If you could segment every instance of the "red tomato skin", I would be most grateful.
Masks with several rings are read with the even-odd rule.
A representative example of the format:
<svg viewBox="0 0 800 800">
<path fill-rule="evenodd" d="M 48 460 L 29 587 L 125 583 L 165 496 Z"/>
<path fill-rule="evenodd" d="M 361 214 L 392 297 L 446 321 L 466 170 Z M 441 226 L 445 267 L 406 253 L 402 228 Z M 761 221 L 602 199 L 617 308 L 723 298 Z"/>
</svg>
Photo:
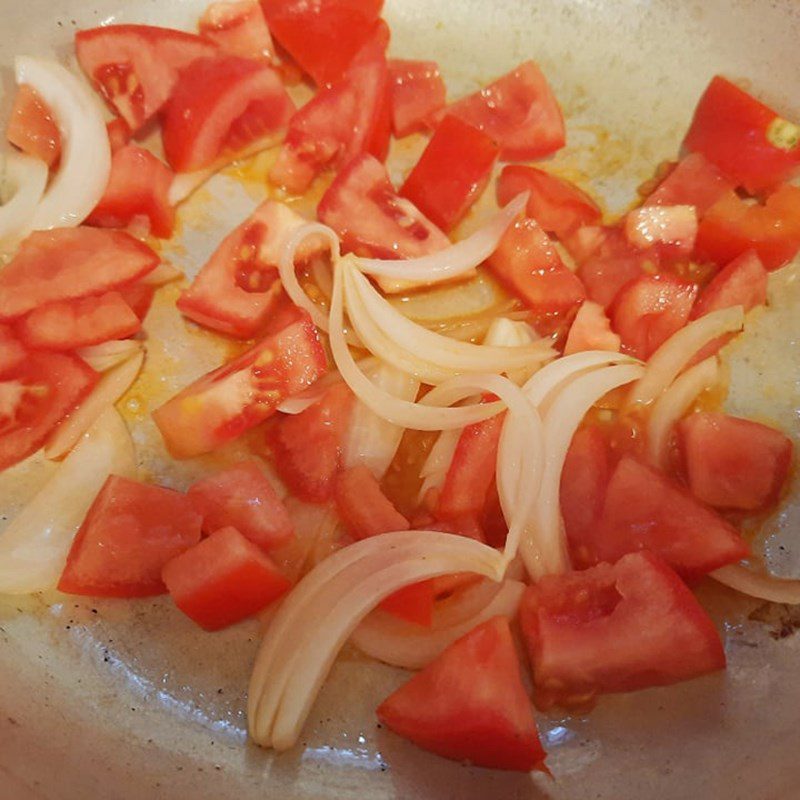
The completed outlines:
<svg viewBox="0 0 800 800">
<path fill-rule="evenodd" d="M 792 458 L 793 448 L 792 441 L 780 431 L 759 423 L 714 412 L 697 412 L 686 417 L 677 425 L 678 440 L 691 492 L 700 501 L 716 508 L 753 512 L 767 510 L 776 503 L 786 482 Z"/>
<path fill-rule="evenodd" d="M 378 482 L 366 466 L 359 465 L 340 472 L 335 478 L 334 493 L 337 511 L 345 527 L 354 539 L 360 540 L 388 532 L 407 530 L 411 529 L 408 520 L 399 513 L 383 492 Z"/>
<path fill-rule="evenodd" d="M 448 647 L 440 656 L 387 698 L 376 710 L 379 720 L 396 733 L 422 748 L 454 761 L 468 761 L 476 766 L 527 772 L 543 768 L 545 753 L 540 744 L 530 703 L 521 680 L 520 668 L 507 617 L 494 617 L 471 631 Z"/>
<path fill-rule="evenodd" d="M 108 479 L 94 501 L 74 540 L 58 585 L 59 590 L 68 594 L 102 597 L 141 597 L 161 594 L 167 591 L 161 577 L 161 570 L 168 561 L 199 542 L 201 520 L 184 495 L 173 490 L 112 475 Z"/>
<path fill-rule="evenodd" d="M 602 306 L 590 300 L 585 300 L 580 306 L 570 327 L 564 349 L 563 355 L 569 355 L 578 352 L 589 350 L 605 350 L 615 352 L 620 351 L 621 341 L 619 336 L 611 330 L 610 321 L 606 315 Z"/>
<path fill-rule="evenodd" d="M 210 452 L 267 419 L 284 399 L 307 388 L 327 371 L 326 357 L 315 328 L 306 315 L 278 332 L 270 334 L 237 358 L 225 364 L 194 382 L 153 412 L 153 417 L 171 454 L 177 459 L 188 458 Z"/>
<path fill-rule="evenodd" d="M 518 160 L 522 161 L 546 157 L 562 148 L 567 140 L 561 109 L 543 73 L 535 62 L 527 61 L 479 91 L 452 104 L 446 112 L 480 129 L 492 138 L 500 146 L 500 158 L 509 161 Z"/>
<path fill-rule="evenodd" d="M 154 269 L 160 259 L 153 250 L 125 232 L 80 228 L 61 228 L 31 233 L 21 244 L 15 256 L 0 273 L 0 322 L 18 319 L 42 304 L 75 299 L 120 288 L 135 281 Z"/>
<path fill-rule="evenodd" d="M 496 190 L 498 205 L 504 206 L 523 191 L 531 192 L 526 207 L 527 216 L 533 218 L 545 231 L 554 235 L 560 240 L 566 238 L 578 228 L 587 225 L 593 225 L 600 221 L 602 213 L 598 205 L 588 194 L 572 183 L 535 167 L 520 165 L 508 165 L 503 168 L 497 181 Z"/>
<path fill-rule="evenodd" d="M 434 584 L 431 579 L 411 584 L 394 592 L 382 600 L 379 605 L 380 609 L 402 620 L 424 627 L 430 628 L 432 624 L 432 617 L 435 598 Z"/>
<path fill-rule="evenodd" d="M 684 141 L 684 147 L 689 151 L 701 153 L 733 181 L 753 193 L 768 190 L 792 177 L 800 163 L 800 147 L 796 144 L 788 149 L 781 149 L 770 142 L 768 135 L 769 128 L 778 118 L 776 112 L 721 76 L 715 76 L 698 103 L 693 119 Z"/>
<path fill-rule="evenodd" d="M 392 121 L 392 129 L 396 137 L 401 138 L 415 132 L 435 129 L 440 114 L 446 103 L 446 87 L 436 62 L 393 59 L 388 62 Z"/>
<path fill-rule="evenodd" d="M 521 626 L 535 677 L 535 703 L 543 711 L 555 705 L 585 708 L 597 694 L 630 691 L 671 684 L 724 669 L 726 662 L 721 640 L 710 618 L 684 583 L 661 559 L 650 553 L 631 553 L 614 564 L 603 563 L 585 571 L 547 576 L 526 590 L 520 608 Z"/>
<path fill-rule="evenodd" d="M 677 163 L 669 174 L 645 200 L 644 205 L 662 205 L 666 206 L 685 205 L 693 205 L 700 219 L 726 192 L 733 190 L 735 186 L 716 166 L 700 153 L 690 153 Z"/>
<path fill-rule="evenodd" d="M 227 627 L 255 614 L 285 594 L 292 585 L 263 551 L 233 527 L 224 527 L 172 559 L 163 566 L 162 579 L 177 607 L 205 630 L 216 631 Z"/>
<path fill-rule="evenodd" d="M 128 144 L 113 154 L 110 178 L 103 196 L 86 221 L 88 225 L 111 228 L 120 228 L 128 225 L 138 216 L 148 217 L 152 235 L 163 238 L 170 238 L 174 228 L 174 209 L 170 204 L 168 196 L 174 176 L 173 171 L 148 151 L 135 145 Z"/>
<path fill-rule="evenodd" d="M 156 287 L 147 283 L 140 282 L 121 288 L 118 292 L 126 304 L 141 322 L 143 322 L 152 304 L 154 298 Z"/>
<path fill-rule="evenodd" d="M 526 217 L 514 223 L 506 232 L 487 263 L 492 272 L 504 286 L 534 312 L 540 315 L 565 315 L 574 310 L 586 297 L 582 281 L 564 265 L 552 241 L 534 219 Z"/>
<path fill-rule="evenodd" d="M 129 144 L 132 133 L 130 128 L 125 120 L 120 117 L 116 117 L 106 124 L 107 132 L 112 155 Z"/>
<path fill-rule="evenodd" d="M 262 58 L 271 59 L 275 56 L 271 35 L 258 0 L 236 0 L 232 2 L 214 2 L 205 10 L 198 23 L 198 30 L 202 36 L 215 44 L 225 53 L 239 57 L 257 59 Z"/>
<path fill-rule="evenodd" d="M 208 534 L 225 527 L 233 527 L 249 540 L 265 550 L 281 546 L 293 537 L 294 530 L 287 509 L 276 493 L 272 485 L 254 459 L 239 462 L 228 468 L 195 482 L 187 491 L 187 496 L 203 519 L 203 531 Z"/>
<path fill-rule="evenodd" d="M 180 71 L 197 59 L 214 55 L 218 51 L 216 46 L 200 37 L 177 30 L 144 25 L 110 25 L 77 32 L 75 39 L 76 55 L 86 76 L 115 112 L 125 120 L 134 133 L 161 110 L 169 99 L 177 82 Z"/>
<path fill-rule="evenodd" d="M 72 355 L 49 353 L 28 353 L 22 363 L 13 363 L 7 372 L 0 373 L 0 384 L 22 385 L 23 391 L 19 406 L 10 409 L 6 419 L 5 408 L 0 408 L 2 427 L 0 431 L 0 471 L 26 458 L 38 450 L 52 430 L 76 407 L 97 383 L 98 374 L 80 359 Z"/>
<path fill-rule="evenodd" d="M 50 167 L 56 165 L 60 157 L 61 147 L 61 137 L 57 126 L 48 108 L 34 89 L 24 83 L 18 88 L 10 114 L 6 132 L 7 140 L 28 155 L 43 161 Z"/>
<path fill-rule="evenodd" d="M 406 197 L 428 218 L 445 232 L 449 232 L 462 218 L 482 193 L 488 183 L 498 150 L 493 141 L 478 129 L 452 116 L 447 116 L 439 125 L 419 160 L 406 179 L 400 191 L 401 196 Z"/>
<path fill-rule="evenodd" d="M 6 325 L 0 324 L 0 376 L 4 376 L 23 363 L 27 359 L 28 351 L 17 337 L 11 327 Z"/>
</svg>

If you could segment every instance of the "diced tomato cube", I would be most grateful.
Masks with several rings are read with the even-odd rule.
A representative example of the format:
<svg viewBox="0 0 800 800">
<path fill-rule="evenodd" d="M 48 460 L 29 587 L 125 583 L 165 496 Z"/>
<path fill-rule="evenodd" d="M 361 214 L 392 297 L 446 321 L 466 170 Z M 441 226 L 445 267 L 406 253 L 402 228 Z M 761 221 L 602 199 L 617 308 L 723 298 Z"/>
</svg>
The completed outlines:
<svg viewBox="0 0 800 800">
<path fill-rule="evenodd" d="M 581 305 L 570 327 L 563 353 L 566 356 L 577 352 L 589 350 L 604 350 L 616 352 L 620 351 L 621 341 L 620 336 L 612 331 L 610 321 L 601 305 L 586 299 Z"/>
<path fill-rule="evenodd" d="M 50 111 L 36 91 L 24 83 L 18 88 L 10 114 L 6 135 L 8 141 L 29 155 L 45 162 L 49 167 L 53 167 L 59 160 L 61 151 L 61 139 L 59 131 Z"/>
<path fill-rule="evenodd" d="M 624 556 L 615 565 L 604 563 L 585 571 L 547 576 L 525 590 L 520 611 L 522 628 L 534 673 L 536 705 L 544 710 L 556 705 L 586 708 L 596 694 L 630 691 L 675 683 L 724 669 L 726 662 L 722 643 L 711 619 L 679 577 L 659 558 L 650 553 L 635 553 Z"/>
<path fill-rule="evenodd" d="M 160 594 L 167 591 L 160 575 L 165 564 L 197 543 L 200 538 L 201 518 L 184 495 L 173 490 L 112 475 L 107 480 L 91 507 L 73 543 L 57 588 L 64 593 L 108 597 L 136 597 Z"/>
<path fill-rule="evenodd" d="M 410 526 L 406 518 L 398 512 L 392 503 L 383 493 L 378 482 L 367 466 L 359 465 L 342 471 L 335 480 L 334 496 L 338 513 L 343 523 L 352 537 L 358 540 L 393 531 L 408 530 Z"/>
<path fill-rule="evenodd" d="M 287 592 L 291 584 L 264 552 L 234 528 L 226 526 L 164 564 L 162 574 L 163 580 L 177 607 L 204 629 L 214 632 L 254 615 Z"/>
<path fill-rule="evenodd" d="M 742 305 L 746 313 L 757 306 L 766 304 L 767 294 L 768 275 L 755 251 L 747 251 L 723 268 L 701 292 L 693 309 L 692 318 L 698 318 L 714 311 L 738 305 Z"/>
<path fill-rule="evenodd" d="M 650 195 L 644 201 L 645 206 L 653 205 L 668 206 L 689 205 L 694 206 L 698 217 L 702 217 L 725 193 L 735 188 L 732 182 L 710 161 L 700 153 L 690 153 L 682 159 Z"/>
<path fill-rule="evenodd" d="M 693 251 L 698 227 L 696 211 L 693 206 L 683 205 L 677 206 L 651 205 L 637 208 L 628 213 L 625 222 L 626 237 L 631 245 L 640 249 L 656 247 L 662 259 L 688 258 Z"/>
<path fill-rule="evenodd" d="M 440 113 L 446 102 L 446 88 L 436 62 L 393 59 L 388 62 L 393 133 L 399 138 L 406 136 L 414 132 L 435 128 Z"/>
<path fill-rule="evenodd" d="M 231 2 L 214 2 L 205 10 L 198 23 L 198 29 L 200 34 L 220 47 L 223 52 L 239 57 L 256 59 L 261 58 L 271 58 L 274 54 L 272 39 L 262 10 L 258 0 L 235 0 Z"/>
</svg>

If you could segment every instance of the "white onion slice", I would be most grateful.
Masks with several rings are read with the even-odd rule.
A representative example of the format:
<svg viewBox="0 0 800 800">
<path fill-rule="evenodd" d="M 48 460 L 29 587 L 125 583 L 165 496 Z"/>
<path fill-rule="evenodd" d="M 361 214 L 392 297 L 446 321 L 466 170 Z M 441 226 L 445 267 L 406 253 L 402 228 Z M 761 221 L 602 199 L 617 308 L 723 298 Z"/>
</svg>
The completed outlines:
<svg viewBox="0 0 800 800">
<path fill-rule="evenodd" d="M 134 447 L 126 425 L 116 410 L 109 407 L 82 438 L 78 445 L 59 466 L 51 478 L 0 535 L 0 593 L 23 594 L 55 588 L 65 563 L 72 541 L 92 502 L 110 474 L 132 477 L 137 473 Z"/>
<path fill-rule="evenodd" d="M 133 339 L 126 339 L 122 340 L 110 340 L 97 345 L 87 346 L 76 351 L 77 355 L 81 358 L 93 369 L 98 372 L 104 372 L 127 360 L 142 350 L 142 343 Z"/>
<path fill-rule="evenodd" d="M 378 277 L 410 282 L 430 284 L 452 279 L 470 272 L 493 253 L 508 227 L 525 207 L 529 192 L 524 192 L 513 199 L 482 228 L 465 239 L 456 243 L 445 249 L 422 257 L 403 260 L 389 260 L 358 258 L 355 263 L 362 272 Z"/>
<path fill-rule="evenodd" d="M 418 496 L 420 503 L 431 489 L 438 488 L 443 485 L 463 429 L 451 429 L 442 431 L 434 443 L 420 471 L 420 476 L 423 480 Z"/>
<path fill-rule="evenodd" d="M 50 435 L 44 447 L 44 454 L 46 458 L 53 460 L 62 458 L 76 445 L 80 438 L 103 413 L 117 402 L 133 384 L 137 377 L 144 361 L 144 354 L 141 350 L 127 360 L 106 372 L 100 379 L 92 391 L 84 400 Z"/>
<path fill-rule="evenodd" d="M 800 580 L 778 578 L 767 573 L 753 570 L 741 565 L 737 564 L 723 567 L 710 573 L 715 580 L 741 593 L 760 599 L 783 604 L 800 604 Z"/>
<path fill-rule="evenodd" d="M 645 405 L 651 403 L 676 377 L 705 345 L 724 334 L 741 330 L 744 323 L 744 311 L 742 306 L 735 306 L 710 313 L 688 324 L 664 342 L 648 360 L 646 374 L 632 387 L 626 406 Z"/>
<path fill-rule="evenodd" d="M 58 63 L 46 59 L 19 56 L 14 60 L 17 85 L 27 84 L 32 87 L 52 113 L 61 137 L 61 156 L 59 168 L 30 220 L 30 227 L 35 230 L 77 226 L 91 213 L 104 193 L 110 175 L 111 153 L 102 108 L 99 101 L 86 84 Z"/>
<path fill-rule="evenodd" d="M 665 468 L 667 464 L 669 437 L 674 425 L 690 408 L 700 393 L 714 385 L 718 378 L 718 362 L 716 357 L 711 357 L 682 373 L 656 400 L 650 413 L 647 429 L 647 441 L 649 458 L 652 464 L 659 468 Z"/>
<path fill-rule="evenodd" d="M 137 282 L 140 284 L 156 287 L 161 286 L 184 277 L 184 273 L 179 269 L 170 263 L 162 261 L 151 271 Z"/>
<path fill-rule="evenodd" d="M 35 211 L 44 193 L 48 177 L 48 166 L 42 161 L 24 154 L 11 152 L 5 155 L 2 176 L 3 196 L 9 198 L 0 205 L 0 246 L 7 246 L 23 238 L 29 229 Z"/>
</svg>

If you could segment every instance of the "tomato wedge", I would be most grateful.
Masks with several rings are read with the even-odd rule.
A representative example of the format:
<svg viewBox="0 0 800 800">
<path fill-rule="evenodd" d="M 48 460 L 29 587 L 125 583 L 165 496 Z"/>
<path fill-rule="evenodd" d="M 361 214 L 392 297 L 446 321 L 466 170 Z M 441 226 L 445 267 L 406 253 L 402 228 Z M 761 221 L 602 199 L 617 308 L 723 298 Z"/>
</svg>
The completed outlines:
<svg viewBox="0 0 800 800">
<path fill-rule="evenodd" d="M 701 292 L 693 309 L 692 318 L 698 318 L 714 311 L 741 304 L 746 312 L 757 306 L 766 304 L 767 294 L 768 275 L 755 251 L 747 251 L 724 267 Z"/>
<path fill-rule="evenodd" d="M 266 63 L 234 56 L 219 56 L 197 60 L 182 70 L 163 118 L 163 138 L 165 154 L 170 165 L 178 172 L 190 172 L 210 166 L 220 157 L 239 151 L 258 140 L 277 137 L 286 127 L 295 109 L 277 73 Z"/>
<path fill-rule="evenodd" d="M 240 356 L 202 377 L 184 389 L 153 413 L 153 417 L 169 450 L 175 458 L 188 458 L 209 452 L 240 435 L 269 417 L 284 399 L 305 389 L 325 373 L 327 368 L 325 354 L 313 324 L 305 315 L 304 318 L 265 338 Z"/>
<path fill-rule="evenodd" d="M 613 565 L 604 563 L 589 570 L 545 577 L 525 591 L 520 612 L 523 633 L 534 672 L 536 705 L 544 711 L 556 705 L 585 709 L 597 694 L 629 691 L 672 684 L 724 669 L 726 662 L 723 646 L 713 623 L 689 589 L 665 563 L 649 552 L 626 555 Z"/>
<path fill-rule="evenodd" d="M 99 227 L 118 228 L 127 226 L 138 217 L 148 218 L 151 234 L 163 238 L 171 237 L 174 226 L 174 211 L 168 197 L 174 174 L 168 167 L 148 151 L 135 145 L 128 144 L 116 150 L 112 158 L 111 176 L 103 196 L 86 221 L 87 224 Z"/>
<path fill-rule="evenodd" d="M 677 163 L 667 176 L 645 200 L 644 205 L 661 205 L 666 206 L 689 205 L 694 206 L 698 217 L 702 217 L 708 209 L 716 203 L 725 193 L 734 189 L 734 185 L 713 163 L 700 153 L 690 153 Z"/>
<path fill-rule="evenodd" d="M 60 592 L 98 597 L 138 597 L 162 594 L 167 590 L 160 576 L 164 565 L 199 541 L 201 520 L 184 495 L 173 490 L 112 475 L 108 479 L 94 501 L 74 540 L 58 585 Z"/>
<path fill-rule="evenodd" d="M 410 526 L 408 520 L 398 512 L 391 502 L 383 493 L 378 482 L 366 466 L 358 465 L 339 473 L 335 481 L 334 495 L 339 516 L 351 536 L 357 540 L 392 531 L 408 530 Z"/>
<path fill-rule="evenodd" d="M 177 607 L 204 629 L 210 631 L 220 630 L 255 614 L 286 593 L 292 585 L 266 554 L 233 527 L 227 527 L 214 532 L 211 536 L 172 558 L 162 569 L 163 580 Z"/>
<path fill-rule="evenodd" d="M 640 207 L 629 212 L 625 219 L 625 231 L 628 242 L 633 246 L 640 249 L 656 248 L 662 262 L 688 258 L 693 251 L 698 228 L 697 215 L 694 207 L 686 205 L 679 206 L 652 205 Z"/>
<path fill-rule="evenodd" d="M 464 98 L 449 106 L 447 113 L 457 117 L 484 132 L 500 146 L 500 158 L 504 160 L 526 160 L 542 158 L 555 152 L 564 146 L 566 138 L 563 116 L 559 105 L 542 71 L 534 61 L 526 61 L 513 70 L 477 92 Z"/>
<path fill-rule="evenodd" d="M 401 138 L 415 132 L 435 129 L 440 114 L 446 103 L 446 87 L 436 62 L 393 59 L 388 61 L 392 120 L 392 129 L 396 137 Z"/>
<path fill-rule="evenodd" d="M 28 354 L 26 349 L 16 336 L 10 327 L 0 323 L 0 376 L 3 376 L 24 362 Z"/>
<path fill-rule="evenodd" d="M 569 330 L 563 353 L 566 356 L 577 352 L 591 350 L 603 350 L 618 352 L 621 346 L 621 340 L 618 334 L 612 331 L 610 321 L 601 305 L 586 299 L 579 308 Z"/>
<path fill-rule="evenodd" d="M 214 2 L 205 11 L 197 24 L 200 35 L 216 44 L 225 53 L 236 56 L 255 59 L 264 58 L 270 59 L 274 57 L 274 46 L 264 15 L 258 0 L 235 0 L 231 2 Z"/>
<path fill-rule="evenodd" d="M 8 141 L 29 155 L 43 161 L 50 167 L 56 165 L 59 159 L 61 150 L 61 139 L 59 130 L 48 108 L 34 89 L 24 83 L 18 88 L 10 114 L 6 135 Z"/>
<path fill-rule="evenodd" d="M 13 259 L 0 273 L 0 320 L 12 320 L 22 316 L 43 304 L 98 294 L 124 286 L 152 271 L 160 260 L 153 250 L 124 232 L 78 227 L 33 232 L 23 241 Z"/>
<path fill-rule="evenodd" d="M 75 39 L 76 55 L 83 71 L 97 90 L 117 113 L 126 121 L 134 133 L 161 110 L 171 96 L 181 70 L 199 58 L 213 56 L 218 50 L 214 44 L 197 36 L 176 30 L 144 25 L 108 25 L 77 32 Z"/>
<path fill-rule="evenodd" d="M 530 703 L 522 683 L 520 668 L 508 621 L 505 617 L 494 617 L 471 631 L 448 647 L 441 655 L 386 699 L 377 709 L 378 719 L 396 733 L 422 748 L 456 761 L 467 761 L 477 766 L 526 772 L 543 768 L 545 753 L 540 744 Z"/>
</svg>

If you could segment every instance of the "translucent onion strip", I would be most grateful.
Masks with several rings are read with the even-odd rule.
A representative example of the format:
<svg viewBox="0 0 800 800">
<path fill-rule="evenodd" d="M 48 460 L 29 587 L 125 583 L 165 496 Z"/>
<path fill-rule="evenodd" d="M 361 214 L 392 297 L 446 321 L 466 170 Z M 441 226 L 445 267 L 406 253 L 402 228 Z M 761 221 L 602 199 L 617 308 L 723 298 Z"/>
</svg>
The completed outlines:
<svg viewBox="0 0 800 800">
<path fill-rule="evenodd" d="M 139 280 L 140 284 L 158 287 L 179 279 L 184 278 L 184 273 L 179 269 L 170 263 L 162 261 L 149 273 Z"/>
<path fill-rule="evenodd" d="M 143 343 L 132 339 L 110 340 L 101 344 L 84 347 L 77 350 L 77 354 L 93 369 L 98 372 L 103 372 L 127 360 L 137 353 L 142 351 Z"/>
<path fill-rule="evenodd" d="M 677 421 L 690 409 L 699 394 L 713 386 L 718 380 L 718 362 L 715 355 L 694 366 L 675 379 L 671 386 L 658 397 L 650 413 L 647 429 L 648 456 L 652 464 L 659 468 L 665 468 L 667 464 L 669 439 L 672 430 Z"/>
<path fill-rule="evenodd" d="M 658 348 L 648 361 L 645 375 L 633 386 L 627 401 L 628 407 L 648 404 L 655 400 L 705 345 L 724 334 L 741 330 L 744 322 L 744 312 L 742 306 L 735 306 L 713 312 L 690 323 L 672 336 Z"/>
<path fill-rule="evenodd" d="M 420 471 L 420 476 L 423 480 L 419 494 L 420 503 L 430 489 L 442 487 L 451 463 L 461 434 L 462 429 L 443 430 L 434 443 Z"/>
<path fill-rule="evenodd" d="M 800 580 L 778 578 L 767 573 L 753 570 L 738 564 L 723 567 L 710 573 L 715 580 L 741 593 L 771 602 L 787 604 L 800 604 Z"/>
<path fill-rule="evenodd" d="M 27 84 L 34 89 L 53 115 L 61 136 L 61 155 L 59 168 L 33 214 L 30 225 L 33 230 L 77 226 L 91 213 L 104 193 L 110 173 L 111 153 L 101 104 L 86 84 L 58 63 L 45 59 L 20 56 L 15 59 L 16 81 L 18 85 Z"/>
<path fill-rule="evenodd" d="M 0 246 L 12 244 L 24 237 L 29 229 L 36 208 L 43 195 L 48 180 L 48 167 L 43 161 L 20 153 L 7 153 L 4 158 L 0 156 L 4 168 L 0 176 L 0 186 L 3 190 L 0 199 L 7 198 L 0 206 Z"/>
</svg>

